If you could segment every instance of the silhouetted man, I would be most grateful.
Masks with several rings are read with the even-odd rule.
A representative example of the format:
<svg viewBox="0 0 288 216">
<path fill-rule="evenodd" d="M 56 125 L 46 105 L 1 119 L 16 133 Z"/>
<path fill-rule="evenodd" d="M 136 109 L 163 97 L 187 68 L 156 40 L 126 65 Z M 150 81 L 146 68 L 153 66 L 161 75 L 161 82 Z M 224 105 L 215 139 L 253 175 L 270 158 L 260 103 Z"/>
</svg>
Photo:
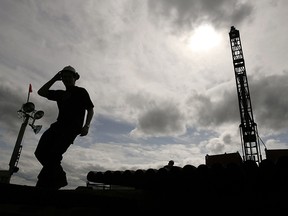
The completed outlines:
<svg viewBox="0 0 288 216">
<path fill-rule="evenodd" d="M 45 188 L 58 189 L 67 185 L 67 181 L 66 174 L 61 165 L 63 155 L 78 135 L 83 136 L 87 135 L 92 118 L 94 114 L 93 110 L 94 106 L 86 89 L 81 87 L 75 86 L 76 81 L 81 77 L 72 66 L 66 66 L 49 81 L 38 90 L 39 95 L 52 101 L 56 101 L 59 111 L 57 121 L 51 124 L 49 128 L 44 132 L 40 139 L 37 147 L 35 151 L 35 156 L 41 164 L 43 166 L 38 176 L 36 187 L 41 187 Z M 50 90 L 51 86 L 56 82 L 61 80 L 65 86 L 66 90 Z"/>
<path fill-rule="evenodd" d="M 172 160 L 170 160 L 167 165 L 164 166 L 164 169 L 165 167 L 168 171 L 171 170 L 174 165 L 174 161 Z"/>
</svg>

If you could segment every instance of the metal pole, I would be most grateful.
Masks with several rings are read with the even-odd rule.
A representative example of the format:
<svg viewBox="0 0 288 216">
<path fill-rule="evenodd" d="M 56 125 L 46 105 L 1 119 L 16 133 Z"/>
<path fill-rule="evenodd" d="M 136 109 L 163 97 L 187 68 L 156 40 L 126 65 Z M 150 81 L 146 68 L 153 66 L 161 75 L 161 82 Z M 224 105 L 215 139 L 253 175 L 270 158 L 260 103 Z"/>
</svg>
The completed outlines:
<svg viewBox="0 0 288 216">
<path fill-rule="evenodd" d="M 13 173 L 18 171 L 17 168 L 17 164 L 20 156 L 20 152 L 22 148 L 22 146 L 21 144 L 28 121 L 30 117 L 27 113 L 25 116 L 25 117 L 24 121 L 21 126 L 20 131 L 19 131 L 15 146 L 10 160 L 9 167 L 9 172 L 11 177 Z"/>
</svg>

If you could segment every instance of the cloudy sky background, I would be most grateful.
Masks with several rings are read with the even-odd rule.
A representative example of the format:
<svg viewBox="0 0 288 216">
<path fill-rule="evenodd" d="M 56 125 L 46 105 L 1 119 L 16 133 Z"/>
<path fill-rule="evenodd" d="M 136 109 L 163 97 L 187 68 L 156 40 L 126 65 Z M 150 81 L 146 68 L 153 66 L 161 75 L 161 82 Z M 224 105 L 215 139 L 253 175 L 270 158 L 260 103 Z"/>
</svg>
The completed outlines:
<svg viewBox="0 0 288 216">
<path fill-rule="evenodd" d="M 205 162 L 205 156 L 239 151 L 242 156 L 239 129 L 240 119 L 229 37 L 230 26 L 235 26 L 240 32 L 248 78 L 254 117 L 261 138 L 268 149 L 287 148 L 288 88 L 288 49 L 287 36 L 288 2 L 284 0 L 261 0 L 256 1 L 234 0 L 99 0 L 52 0 L 48 1 L 26 0 L 1 0 L 0 5 L 0 112 L 0 170 L 6 170 L 23 120 L 17 117 L 17 112 L 26 101 L 30 82 L 33 89 L 29 99 L 35 104 L 37 110 L 43 110 L 46 115 L 35 123 L 43 125 L 41 132 L 35 135 L 28 125 L 22 142 L 23 148 L 18 166 L 21 170 L 12 176 L 11 183 L 29 185 L 35 185 L 41 166 L 34 156 L 34 152 L 41 135 L 57 117 L 57 107 L 55 103 L 37 95 L 37 90 L 65 66 L 72 65 L 79 73 L 81 77 L 76 84 L 87 89 L 95 105 L 95 113 L 89 133 L 86 137 L 78 137 L 64 156 L 63 166 L 67 173 L 69 184 L 66 188 L 75 188 L 86 184 L 86 174 L 91 171 L 158 168 L 166 164 L 172 158 L 179 167 L 188 164 L 197 166 Z M 63 88 L 63 84 L 59 82 L 53 88 Z M 265 159 L 264 146 L 261 144 L 262 154 Z"/>
</svg>

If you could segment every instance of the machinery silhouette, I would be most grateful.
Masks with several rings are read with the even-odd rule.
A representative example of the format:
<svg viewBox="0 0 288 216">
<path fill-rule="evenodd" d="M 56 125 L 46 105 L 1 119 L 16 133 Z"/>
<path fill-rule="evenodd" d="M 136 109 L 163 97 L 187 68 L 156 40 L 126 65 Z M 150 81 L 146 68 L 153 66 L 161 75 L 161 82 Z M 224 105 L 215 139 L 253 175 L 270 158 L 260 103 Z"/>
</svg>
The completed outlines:
<svg viewBox="0 0 288 216">
<path fill-rule="evenodd" d="M 21 125 L 13 151 L 11 157 L 9 164 L 9 170 L 0 170 L 0 183 L 10 183 L 11 177 L 14 173 L 18 172 L 19 168 L 18 165 L 17 167 L 20 158 L 22 147 L 22 142 L 25 131 L 28 124 L 30 125 L 36 135 L 42 128 L 42 125 L 35 125 L 35 121 L 42 118 L 44 114 L 45 113 L 41 110 L 35 110 L 35 104 L 29 101 L 30 94 L 32 91 L 32 86 L 30 83 L 28 93 L 27 102 L 22 105 L 21 109 L 17 111 L 18 115 L 18 117 L 23 119 L 23 123 Z"/>
<path fill-rule="evenodd" d="M 240 32 L 233 25 L 229 33 L 233 64 L 234 68 L 237 91 L 239 106 L 240 116 L 241 122 L 239 127 L 240 129 L 242 147 L 243 157 L 244 161 L 248 160 L 252 160 L 258 163 L 262 161 L 261 148 L 260 150 L 259 139 L 260 141 L 258 134 L 257 125 L 254 120 L 251 100 L 245 64 L 241 41 L 240 36 Z"/>
</svg>

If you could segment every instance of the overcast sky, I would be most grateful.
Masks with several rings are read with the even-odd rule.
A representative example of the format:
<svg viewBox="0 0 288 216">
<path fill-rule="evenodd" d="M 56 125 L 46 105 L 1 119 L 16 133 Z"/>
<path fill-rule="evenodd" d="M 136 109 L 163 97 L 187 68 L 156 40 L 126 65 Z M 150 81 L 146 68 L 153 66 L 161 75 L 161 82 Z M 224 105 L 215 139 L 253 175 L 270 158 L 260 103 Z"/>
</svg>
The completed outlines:
<svg viewBox="0 0 288 216">
<path fill-rule="evenodd" d="M 56 120 L 58 108 L 55 103 L 39 96 L 36 91 L 66 65 L 74 66 L 81 76 L 76 85 L 84 87 L 88 90 L 95 106 L 95 113 L 89 133 L 86 137 L 77 137 L 74 143 L 64 155 L 63 166 L 67 174 L 69 184 L 68 188 L 86 185 L 86 175 L 91 170 L 95 171 L 158 168 L 166 164 L 172 158 L 179 167 L 188 164 L 197 165 L 205 163 L 205 155 L 238 152 L 242 155 L 239 127 L 240 119 L 234 72 L 230 47 L 229 34 L 231 26 L 235 26 L 240 32 L 250 90 L 254 119 L 258 126 L 259 135 L 268 149 L 287 148 L 288 90 L 288 46 L 287 39 L 288 1 L 282 0 L 150 0 L 60 0 L 39 1 L 35 0 L 0 0 L 0 112 L 0 169 L 7 170 L 10 159 L 22 121 L 16 113 L 26 101 L 30 83 L 33 91 L 29 97 L 37 109 L 45 112 L 44 117 L 35 123 L 43 126 L 39 134 L 34 134 L 30 126 L 27 127 L 22 143 L 23 147 L 18 166 L 20 170 L 12 176 L 11 183 L 30 185 L 35 185 L 41 166 L 33 155 L 41 134 Z M 60 81 L 53 88 L 64 88 Z M 262 155 L 265 159 L 264 146 L 261 142 Z"/>
</svg>

